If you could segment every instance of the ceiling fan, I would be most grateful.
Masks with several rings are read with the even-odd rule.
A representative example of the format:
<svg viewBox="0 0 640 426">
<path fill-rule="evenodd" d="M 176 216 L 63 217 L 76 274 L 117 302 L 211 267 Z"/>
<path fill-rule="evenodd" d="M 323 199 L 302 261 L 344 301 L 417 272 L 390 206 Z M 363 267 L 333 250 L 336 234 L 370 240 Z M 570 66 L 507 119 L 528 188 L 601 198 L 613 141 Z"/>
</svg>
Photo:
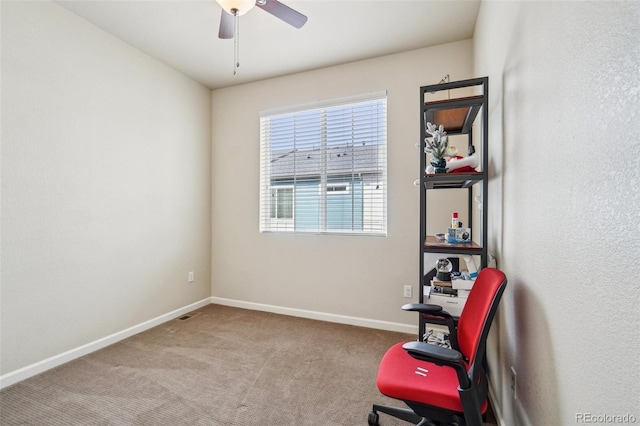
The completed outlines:
<svg viewBox="0 0 640 426">
<path fill-rule="evenodd" d="M 255 6 L 271 14 L 296 28 L 301 28 L 307 21 L 307 17 L 277 0 L 215 0 L 223 9 L 221 17 L 219 32 L 219 38 L 224 39 L 233 39 L 236 33 L 238 24 L 237 19 L 240 16 L 245 14 Z"/>
<path fill-rule="evenodd" d="M 234 39 L 234 67 L 233 74 L 236 75 L 236 71 L 239 66 L 239 17 L 247 12 L 256 6 L 289 24 L 297 28 L 301 28 L 307 21 L 307 17 L 304 15 L 276 0 L 215 0 L 222 7 L 222 11 L 219 32 L 219 39 Z"/>
</svg>

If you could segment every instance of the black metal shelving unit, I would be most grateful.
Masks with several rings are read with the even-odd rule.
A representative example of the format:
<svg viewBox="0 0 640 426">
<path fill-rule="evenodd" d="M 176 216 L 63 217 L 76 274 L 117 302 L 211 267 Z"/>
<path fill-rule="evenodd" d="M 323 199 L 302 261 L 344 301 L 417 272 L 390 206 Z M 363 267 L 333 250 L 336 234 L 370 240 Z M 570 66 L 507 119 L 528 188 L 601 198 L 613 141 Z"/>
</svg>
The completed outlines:
<svg viewBox="0 0 640 426">
<path fill-rule="evenodd" d="M 486 267 L 488 262 L 487 239 L 487 213 L 488 163 L 488 77 L 424 86 L 420 88 L 420 213 L 420 251 L 419 302 L 424 304 L 424 295 L 425 275 L 431 271 L 432 265 L 425 268 L 424 253 L 430 253 L 472 255 L 480 257 L 480 267 Z M 468 191 L 468 219 L 470 226 L 473 222 L 473 190 L 474 186 L 480 186 L 482 191 L 481 230 L 472 229 L 472 236 L 480 235 L 479 241 L 468 244 L 451 244 L 427 234 L 427 192 L 432 190 L 447 189 L 459 189 Z M 427 174 L 425 170 L 428 163 L 428 154 L 424 154 L 427 121 L 437 125 L 442 124 L 448 135 L 467 135 L 468 146 L 473 146 L 481 156 L 480 172 Z M 428 102 L 427 98 L 438 92 L 466 88 L 475 93 L 470 96 Z M 473 141 L 473 126 L 481 126 L 481 130 L 475 134 L 481 139 L 478 144 Z M 419 336 L 423 336 L 425 331 L 425 323 L 421 320 L 419 326 Z"/>
</svg>

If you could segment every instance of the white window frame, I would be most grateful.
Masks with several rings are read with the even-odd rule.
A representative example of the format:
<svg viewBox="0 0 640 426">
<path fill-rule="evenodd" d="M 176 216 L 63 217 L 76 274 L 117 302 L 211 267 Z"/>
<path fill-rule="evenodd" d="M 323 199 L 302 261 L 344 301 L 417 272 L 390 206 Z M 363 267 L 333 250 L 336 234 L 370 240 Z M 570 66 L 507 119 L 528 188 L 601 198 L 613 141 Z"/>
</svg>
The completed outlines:
<svg viewBox="0 0 640 426">
<path fill-rule="evenodd" d="M 307 105 L 268 110 L 260 112 L 261 130 L 260 181 L 260 204 L 259 225 L 261 233 L 278 232 L 312 233 L 321 234 L 347 234 L 377 236 L 387 236 L 387 129 L 387 95 L 385 91 L 334 100 L 330 100 Z M 357 111 L 357 103 L 370 103 L 377 105 L 379 118 L 372 118 L 376 129 L 381 128 L 382 133 L 371 140 L 376 152 L 374 156 L 375 171 L 378 181 L 376 187 L 382 189 L 382 197 L 365 197 L 364 192 L 364 180 L 362 200 L 374 200 L 376 204 L 371 206 L 363 206 L 360 221 L 363 230 L 357 229 L 356 221 L 351 221 L 351 230 L 327 229 L 327 202 L 326 197 L 339 194 L 348 195 L 354 190 L 350 180 L 327 182 L 334 177 L 328 176 L 330 172 L 325 159 L 318 170 L 319 186 L 319 224 L 316 230 L 296 229 L 296 202 L 297 192 L 295 180 L 293 186 L 293 219 L 279 219 L 270 217 L 270 204 L 265 199 L 272 189 L 287 186 L 271 185 L 273 162 L 281 159 L 274 159 L 270 146 L 271 118 L 289 114 L 302 114 L 312 111 L 326 111 L 336 107 L 355 105 L 353 111 Z M 320 129 L 316 135 L 321 141 L 314 154 L 320 154 L 323 159 L 332 146 L 327 147 L 326 123 L 322 117 Z M 294 142 L 293 149 L 282 154 L 282 158 L 294 156 L 298 150 Z M 353 135 L 350 147 L 362 142 Z M 345 191 L 328 191 L 327 188 L 347 187 Z M 370 220 L 370 216 L 376 216 L 374 220 Z M 301 209 L 306 207 L 301 203 Z M 319 113 L 324 117 L 324 112 Z"/>
<path fill-rule="evenodd" d="M 282 228 L 289 230 L 293 230 L 294 225 L 295 221 L 295 189 L 294 185 L 273 185 L 271 188 L 272 194 L 275 190 L 276 198 L 277 198 L 278 191 L 286 189 L 291 189 L 291 194 L 292 198 L 291 203 L 291 217 L 289 218 L 277 217 L 278 207 L 278 199 L 275 200 L 276 206 L 276 217 L 271 217 L 271 210 L 272 206 L 270 204 L 270 210 L 269 219 L 272 225 L 272 226 Z"/>
</svg>

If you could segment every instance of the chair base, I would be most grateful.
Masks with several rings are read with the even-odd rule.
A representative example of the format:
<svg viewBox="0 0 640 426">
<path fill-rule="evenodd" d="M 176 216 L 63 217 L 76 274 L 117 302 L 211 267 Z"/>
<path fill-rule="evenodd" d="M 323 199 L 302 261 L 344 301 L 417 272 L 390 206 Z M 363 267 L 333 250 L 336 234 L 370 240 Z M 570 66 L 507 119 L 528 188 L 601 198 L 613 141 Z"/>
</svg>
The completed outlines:
<svg viewBox="0 0 640 426">
<path fill-rule="evenodd" d="M 394 417 L 411 423 L 417 426 L 436 426 L 436 424 L 429 420 L 416 414 L 413 410 L 405 408 L 375 404 L 373 404 L 373 410 L 369 413 L 368 422 L 369 426 L 380 426 L 378 419 L 378 412 L 384 413 Z"/>
</svg>

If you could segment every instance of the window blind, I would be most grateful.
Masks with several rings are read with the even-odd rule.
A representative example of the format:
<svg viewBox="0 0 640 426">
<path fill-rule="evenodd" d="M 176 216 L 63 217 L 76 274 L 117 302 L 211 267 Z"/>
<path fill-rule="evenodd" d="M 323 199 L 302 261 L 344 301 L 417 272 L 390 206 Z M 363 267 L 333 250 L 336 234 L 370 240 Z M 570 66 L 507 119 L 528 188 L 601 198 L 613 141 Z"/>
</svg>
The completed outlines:
<svg viewBox="0 0 640 426">
<path fill-rule="evenodd" d="M 261 143 L 260 170 L 260 232 L 338 233 L 345 234 L 386 235 L 387 227 L 386 179 L 387 175 L 387 123 L 386 92 L 326 102 L 310 106 L 263 112 L 260 117 Z"/>
</svg>

